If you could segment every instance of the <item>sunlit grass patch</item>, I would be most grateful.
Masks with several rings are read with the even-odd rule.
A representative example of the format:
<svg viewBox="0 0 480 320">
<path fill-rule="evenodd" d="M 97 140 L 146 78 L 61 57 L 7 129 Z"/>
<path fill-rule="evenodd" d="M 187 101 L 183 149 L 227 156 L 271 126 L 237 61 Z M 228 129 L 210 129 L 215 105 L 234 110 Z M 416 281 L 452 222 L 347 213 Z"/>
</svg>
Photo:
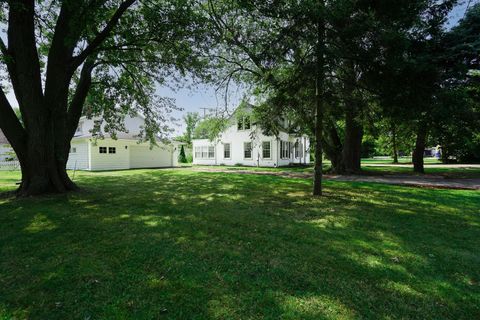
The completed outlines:
<svg viewBox="0 0 480 320">
<path fill-rule="evenodd" d="M 474 191 L 421 189 L 371 183 L 325 181 L 324 198 L 311 197 L 311 180 L 271 176 L 198 172 L 187 169 L 139 170 L 91 173 L 77 171 L 76 178 L 82 192 L 16 200 L 11 197 L 0 198 L 0 319 L 96 319 L 356 319 L 360 318 L 405 319 L 474 319 L 480 317 L 480 252 L 480 195 Z M 13 190 L 19 175 L 0 173 L 1 190 Z"/>
</svg>

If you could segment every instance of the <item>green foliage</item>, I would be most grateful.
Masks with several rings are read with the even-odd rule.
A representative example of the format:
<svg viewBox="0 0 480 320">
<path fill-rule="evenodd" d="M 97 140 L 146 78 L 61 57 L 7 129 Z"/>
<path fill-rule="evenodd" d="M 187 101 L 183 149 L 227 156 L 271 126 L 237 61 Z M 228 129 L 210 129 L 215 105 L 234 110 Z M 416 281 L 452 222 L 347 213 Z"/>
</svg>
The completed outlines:
<svg viewBox="0 0 480 320">
<path fill-rule="evenodd" d="M 186 163 L 188 162 L 185 154 L 184 145 L 181 145 L 181 147 L 178 160 L 181 163 Z"/>
<path fill-rule="evenodd" d="M 221 133 L 225 130 L 230 120 L 225 118 L 219 117 L 209 116 L 200 121 L 194 130 L 193 137 L 195 139 L 209 139 L 211 142 L 218 138 Z"/>
<path fill-rule="evenodd" d="M 191 147 L 193 135 L 196 127 L 200 120 L 200 115 L 196 112 L 187 112 L 187 114 L 183 117 L 186 127 L 186 131 L 184 137 L 184 141 Z"/>
</svg>

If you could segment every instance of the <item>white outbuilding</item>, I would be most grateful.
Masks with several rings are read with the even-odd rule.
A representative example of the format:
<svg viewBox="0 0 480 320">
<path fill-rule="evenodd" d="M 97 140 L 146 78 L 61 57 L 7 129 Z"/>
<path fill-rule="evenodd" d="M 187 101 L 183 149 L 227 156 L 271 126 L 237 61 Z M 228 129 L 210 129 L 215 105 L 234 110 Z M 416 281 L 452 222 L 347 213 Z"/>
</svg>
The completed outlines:
<svg viewBox="0 0 480 320">
<path fill-rule="evenodd" d="M 139 143 L 139 135 L 144 124 L 145 119 L 142 116 L 126 117 L 125 122 L 125 126 L 126 132 L 118 132 L 115 139 L 111 138 L 108 134 L 103 133 L 103 138 L 99 138 L 95 139 L 92 135 L 92 131 L 97 123 L 103 129 L 100 119 L 89 119 L 85 117 L 81 118 L 75 135 L 71 142 L 71 146 L 67 165 L 67 169 L 87 170 L 91 171 L 118 170 L 140 168 L 153 168 L 174 167 L 178 165 L 179 143 L 174 142 L 170 143 L 165 143 L 157 141 L 158 146 L 151 146 L 150 143 Z"/>
</svg>

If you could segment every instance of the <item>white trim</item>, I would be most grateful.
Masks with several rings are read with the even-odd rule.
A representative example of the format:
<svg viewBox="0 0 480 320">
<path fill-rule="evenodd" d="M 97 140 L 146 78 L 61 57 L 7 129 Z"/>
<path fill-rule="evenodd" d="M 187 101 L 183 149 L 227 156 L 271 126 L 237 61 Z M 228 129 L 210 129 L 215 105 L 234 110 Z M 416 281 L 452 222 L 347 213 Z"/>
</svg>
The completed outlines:
<svg viewBox="0 0 480 320">
<path fill-rule="evenodd" d="M 272 142 L 268 140 L 266 141 L 262 141 L 261 147 L 261 151 L 262 159 L 265 160 L 272 160 Z M 264 149 L 264 143 L 268 143 L 269 145 L 269 154 L 270 156 L 268 157 L 264 157 L 264 153 L 263 155 Z"/>
<path fill-rule="evenodd" d="M 252 141 L 244 141 L 243 144 L 243 159 L 246 160 L 253 160 L 253 145 Z M 249 158 L 245 157 L 245 150 L 246 152 L 245 145 L 247 143 L 251 144 L 250 145 L 250 156 Z"/>
</svg>

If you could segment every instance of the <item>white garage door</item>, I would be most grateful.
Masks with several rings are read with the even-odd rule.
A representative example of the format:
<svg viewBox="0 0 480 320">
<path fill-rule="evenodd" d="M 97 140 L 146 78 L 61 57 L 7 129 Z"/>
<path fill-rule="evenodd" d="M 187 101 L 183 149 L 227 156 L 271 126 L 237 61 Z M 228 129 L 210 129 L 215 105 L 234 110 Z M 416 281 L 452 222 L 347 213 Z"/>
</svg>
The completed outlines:
<svg viewBox="0 0 480 320">
<path fill-rule="evenodd" d="M 169 148 L 154 147 L 151 151 L 148 146 L 130 146 L 130 168 L 145 168 L 168 167 L 172 167 L 172 153 Z"/>
</svg>

